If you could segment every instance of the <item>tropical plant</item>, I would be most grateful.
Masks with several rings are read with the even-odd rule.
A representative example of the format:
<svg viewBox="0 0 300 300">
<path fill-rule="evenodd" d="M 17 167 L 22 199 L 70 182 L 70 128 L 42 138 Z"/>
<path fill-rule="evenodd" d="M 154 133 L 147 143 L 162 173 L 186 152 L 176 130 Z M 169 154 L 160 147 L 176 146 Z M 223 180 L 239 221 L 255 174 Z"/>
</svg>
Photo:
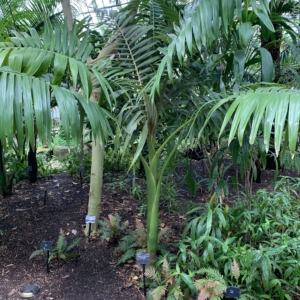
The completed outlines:
<svg viewBox="0 0 300 300">
<path fill-rule="evenodd" d="M 173 275 L 168 261 L 166 257 L 156 263 L 155 267 L 151 266 L 148 267 L 145 272 L 145 276 L 149 279 L 150 283 L 150 288 L 148 292 L 147 299 L 152 299 L 157 300 L 164 299 L 167 295 L 168 299 L 174 299 L 176 300 L 182 299 L 183 294 L 181 290 L 180 283 L 180 277 Z"/>
<path fill-rule="evenodd" d="M 38 134 L 40 140 L 44 143 L 51 138 L 51 124 L 50 109 L 51 97 L 54 96 L 61 112 L 63 128 L 65 129 L 67 143 L 71 135 L 76 145 L 80 142 L 83 123 L 84 111 L 88 115 L 91 125 L 96 130 L 93 134 L 101 139 L 105 138 L 110 131 L 107 120 L 108 115 L 105 110 L 87 100 L 92 90 L 92 81 L 90 77 L 86 60 L 91 50 L 88 44 L 88 31 L 84 32 L 80 38 L 76 32 L 82 33 L 82 23 L 74 26 L 73 31 L 69 33 L 66 23 L 63 30 L 58 23 L 54 30 L 46 17 L 43 36 L 39 36 L 35 29 L 30 28 L 28 33 L 13 32 L 15 36 L 10 36 L 8 41 L 1 44 L 0 62 L 1 84 L 3 92 L 0 99 L 7 112 L 1 121 L 6 124 L 0 134 L 2 146 L 6 151 L 6 144 L 11 147 L 15 131 L 18 144 L 22 144 L 25 136 L 26 140 L 33 149 L 35 148 L 35 135 Z M 73 91 L 61 87 L 61 81 L 67 69 L 72 76 Z M 110 99 L 109 93 L 113 96 L 106 81 L 96 69 L 91 67 L 92 72 L 96 78 L 100 76 L 101 83 L 108 86 L 105 90 L 106 98 Z M 84 94 L 77 93 L 80 86 Z M 45 75 L 52 71 L 54 75 Z M 14 60 L 18 56 L 18 61 Z M 80 114 L 77 113 L 80 108 Z"/>
<path fill-rule="evenodd" d="M 140 220 L 136 219 L 136 229 L 133 231 L 131 230 L 127 230 L 127 235 L 120 239 L 119 245 L 115 250 L 123 253 L 117 264 L 124 263 L 135 256 L 139 252 L 144 252 L 147 248 L 147 230 L 143 224 Z M 162 243 L 159 247 L 159 249 L 162 253 L 166 252 L 167 245 L 168 239 L 168 234 L 170 233 L 170 229 L 167 227 L 165 227 L 160 230 L 158 237 Z"/>
<path fill-rule="evenodd" d="M 124 221 L 126 222 L 121 223 L 121 219 L 118 213 L 115 213 L 115 215 L 109 214 L 107 219 L 103 217 L 103 220 L 99 220 L 100 229 L 99 229 L 98 233 L 100 234 L 101 238 L 102 241 L 113 242 L 119 239 L 122 234 L 124 234 L 129 224 L 129 221 Z"/>
<path fill-rule="evenodd" d="M 125 262 L 134 257 L 137 251 L 143 251 L 146 249 L 147 245 L 147 237 L 146 230 L 143 224 L 140 220 L 136 219 L 136 227 L 135 231 L 128 230 L 127 235 L 121 238 L 119 244 L 119 245 L 116 249 L 116 251 L 124 252 L 123 253 L 117 264 L 125 263 Z"/>
<path fill-rule="evenodd" d="M 299 214 L 298 193 L 299 179 L 283 178 L 277 183 L 273 192 L 268 192 L 261 190 L 253 197 L 250 210 L 248 206 L 248 200 L 240 198 L 231 208 L 218 206 L 212 199 L 206 208 L 198 207 L 190 212 L 197 210 L 198 216 L 192 218 L 184 230 L 182 239 L 178 244 L 178 252 L 176 261 L 182 273 L 189 274 L 196 278 L 197 271 L 202 268 L 217 268 L 227 282 L 240 287 L 243 292 L 252 295 L 257 295 L 255 299 L 291 299 L 299 280 L 299 271 L 294 265 L 298 265 L 297 259 L 298 255 L 296 249 L 299 242 L 298 238 L 299 227 L 298 212 Z M 239 274 L 236 273 L 239 268 Z"/>
<path fill-rule="evenodd" d="M 74 253 L 70 252 L 72 250 L 78 245 L 82 238 L 78 237 L 74 239 L 70 245 L 68 245 L 63 230 L 60 230 L 59 238 L 58 239 L 55 246 L 49 251 L 49 257 L 48 262 L 49 262 L 53 259 L 58 259 L 58 260 L 62 259 L 64 260 L 70 258 L 78 258 L 80 255 L 78 253 Z M 31 259 L 38 255 L 43 254 L 45 250 L 36 250 L 31 254 L 29 259 Z"/>
</svg>

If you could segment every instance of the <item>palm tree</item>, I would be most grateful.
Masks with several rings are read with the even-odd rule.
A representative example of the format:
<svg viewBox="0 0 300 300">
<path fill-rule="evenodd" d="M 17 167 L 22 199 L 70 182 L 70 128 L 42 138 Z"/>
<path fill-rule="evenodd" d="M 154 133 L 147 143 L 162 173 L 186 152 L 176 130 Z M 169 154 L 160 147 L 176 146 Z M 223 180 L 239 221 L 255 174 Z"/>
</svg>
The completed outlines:
<svg viewBox="0 0 300 300">
<path fill-rule="evenodd" d="M 68 140 L 71 134 L 77 144 L 80 140 L 83 120 L 83 115 L 78 113 L 78 107 L 87 114 L 91 122 L 94 136 L 101 140 L 109 134 L 109 128 L 107 120 L 107 113 L 97 105 L 87 101 L 92 91 L 92 81 L 89 74 L 89 70 L 99 78 L 101 86 L 108 86 L 106 81 L 96 69 L 88 66 L 86 61 L 91 49 L 88 43 L 88 31 L 84 33 L 83 38 L 79 41 L 77 34 L 77 25 L 69 35 L 66 23 L 62 30 L 58 23 L 54 31 L 49 20 L 46 18 L 44 34 L 40 37 L 35 29 L 29 28 L 29 33 L 23 33 L 15 32 L 15 37 L 9 37 L 9 42 L 1 43 L 0 58 L 0 83 L 2 92 L 0 98 L 1 106 L 6 112 L 1 119 L 1 127 L 0 138 L 3 149 L 12 145 L 15 131 L 18 142 L 22 142 L 24 135 L 30 145 L 34 148 L 35 134 L 34 129 L 35 125 L 40 139 L 44 142 L 51 138 L 51 124 L 50 103 L 51 93 L 55 97 L 61 113 L 63 126 Z M 66 89 L 60 86 L 61 80 L 68 68 L 72 76 L 72 89 Z M 49 73 L 50 67 L 55 75 L 53 80 L 44 74 Z M 105 87 L 104 92 L 109 100 L 110 87 Z M 83 94 L 78 92 L 79 80 Z"/>
<path fill-rule="evenodd" d="M 258 131 L 263 132 L 263 148 L 267 152 L 270 147 L 270 143 L 273 139 L 277 156 L 283 141 L 282 156 L 289 146 L 292 156 L 294 156 L 297 143 L 299 123 L 298 108 L 298 91 L 292 91 L 282 86 L 278 87 L 254 85 L 250 87 L 243 87 L 246 81 L 253 78 L 257 81 L 271 82 L 278 79 L 280 74 L 279 61 L 281 38 L 289 36 L 288 44 L 296 56 L 293 62 L 297 64 L 298 52 L 293 44 L 296 40 L 297 36 L 293 29 L 292 21 L 286 17 L 285 13 L 292 12 L 297 3 L 293 1 L 245 1 L 245 5 L 240 5 L 234 1 L 221 2 L 205 0 L 203 1 L 194 1 L 192 5 L 186 7 L 180 27 L 177 27 L 160 66 L 151 93 L 152 99 L 161 87 L 161 77 L 167 67 L 170 80 L 175 76 L 172 71 L 172 64 L 178 60 L 183 65 L 191 62 L 196 55 L 200 63 L 211 60 L 215 65 L 219 64 L 219 76 L 220 82 L 219 89 L 225 99 L 221 101 L 217 98 L 207 120 L 215 114 L 221 107 L 223 111 L 220 116 L 223 120 L 220 124 L 220 137 L 228 127 L 229 143 L 233 140 L 236 134 L 240 147 L 249 132 L 249 143 L 253 144 L 256 140 Z M 200 105 L 198 113 L 202 115 L 204 106 Z M 204 128 L 198 135 L 203 138 Z M 218 21 L 220 15 L 222 22 L 220 27 Z M 254 72 L 245 71 L 251 67 Z M 213 88 L 206 93 L 212 93 Z M 254 76 L 255 72 L 261 75 Z"/>
</svg>

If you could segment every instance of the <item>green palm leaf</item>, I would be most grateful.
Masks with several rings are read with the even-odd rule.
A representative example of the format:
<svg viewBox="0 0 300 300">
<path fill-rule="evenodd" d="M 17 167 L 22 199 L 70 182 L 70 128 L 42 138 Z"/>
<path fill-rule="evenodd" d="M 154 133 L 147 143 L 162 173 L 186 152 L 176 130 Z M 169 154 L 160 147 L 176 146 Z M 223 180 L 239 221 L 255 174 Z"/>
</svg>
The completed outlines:
<svg viewBox="0 0 300 300">
<path fill-rule="evenodd" d="M 283 135 L 286 130 L 288 134 L 288 145 L 293 156 L 295 153 L 299 130 L 300 108 L 300 91 L 283 88 L 284 87 L 267 87 L 229 97 L 215 105 L 211 111 L 211 114 L 224 104 L 232 102 L 228 110 L 225 115 L 220 132 L 220 136 L 232 119 L 228 142 L 230 143 L 237 134 L 240 145 L 241 143 L 247 126 L 251 126 L 249 141 L 252 145 L 258 133 L 259 127 L 262 126 L 264 134 L 264 143 L 268 152 L 270 143 L 270 139 L 272 127 L 274 127 L 275 137 L 275 149 L 278 156 L 280 146 L 283 141 Z M 234 116 L 232 121 L 233 114 Z"/>
<path fill-rule="evenodd" d="M 80 42 L 74 29 L 69 38 L 66 25 L 62 31 L 58 24 L 55 30 L 46 18 L 43 38 L 40 37 L 35 29 L 30 29 L 28 33 L 20 33 L 14 30 L 14 35 L 9 43 L 0 43 L 0 85 L 1 89 L 0 104 L 6 113 L 2 117 L 0 121 L 0 139 L 4 147 L 12 145 L 13 138 L 15 133 L 19 142 L 23 142 L 24 134 L 28 141 L 33 144 L 37 133 L 43 143 L 51 138 L 51 122 L 50 103 L 52 91 L 55 97 L 62 116 L 63 125 L 68 139 L 72 136 L 75 142 L 80 142 L 80 120 L 78 112 L 78 101 L 91 119 L 91 123 L 94 134 L 102 141 L 109 135 L 110 129 L 107 118 L 111 117 L 94 104 L 90 104 L 87 100 L 92 90 L 92 79 L 85 59 L 89 55 L 91 48 L 88 44 L 88 32 L 85 32 Z M 80 81 L 84 96 L 60 87 L 61 81 L 68 69 L 72 75 L 73 89 L 77 89 L 77 82 Z M 108 103 L 114 94 L 107 80 L 97 70 L 93 70 L 104 92 Z M 40 76 L 49 73 L 49 69 L 53 69 L 54 77 L 51 84 L 48 79 L 52 76 Z"/>
</svg>

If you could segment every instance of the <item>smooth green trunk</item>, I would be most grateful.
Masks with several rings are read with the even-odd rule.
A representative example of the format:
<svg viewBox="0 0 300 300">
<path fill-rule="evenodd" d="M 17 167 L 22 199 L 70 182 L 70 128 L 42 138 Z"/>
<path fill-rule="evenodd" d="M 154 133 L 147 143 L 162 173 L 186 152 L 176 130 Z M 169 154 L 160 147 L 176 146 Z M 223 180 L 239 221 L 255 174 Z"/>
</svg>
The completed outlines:
<svg viewBox="0 0 300 300">
<path fill-rule="evenodd" d="M 90 181 L 89 199 L 88 206 L 88 215 L 92 216 L 96 216 L 96 223 L 92 225 L 92 231 L 96 231 L 98 226 L 98 222 L 100 214 L 101 199 L 103 182 L 103 174 L 104 152 L 104 145 L 101 145 L 99 141 L 93 139 L 92 148 L 92 161 Z M 86 235 L 88 229 L 86 227 Z"/>
</svg>

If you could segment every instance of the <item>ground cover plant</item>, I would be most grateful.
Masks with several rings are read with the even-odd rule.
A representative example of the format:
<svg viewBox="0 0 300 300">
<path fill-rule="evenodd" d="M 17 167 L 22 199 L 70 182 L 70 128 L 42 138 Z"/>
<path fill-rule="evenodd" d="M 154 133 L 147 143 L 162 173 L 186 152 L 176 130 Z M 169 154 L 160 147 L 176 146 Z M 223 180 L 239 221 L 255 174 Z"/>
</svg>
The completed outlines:
<svg viewBox="0 0 300 300">
<path fill-rule="evenodd" d="M 299 186 L 300 182 L 298 178 L 285 177 L 275 184 L 274 191 L 258 190 L 252 199 L 250 210 L 245 196 L 238 199 L 230 206 L 217 204 L 215 194 L 207 204 L 203 204 L 189 212 L 192 213 L 196 212 L 200 216 L 192 217 L 183 232 L 181 241 L 176 245 L 177 253 L 167 255 L 157 264 L 156 268 L 151 268 L 147 273 L 150 288 L 154 284 L 155 288 L 149 291 L 149 299 L 161 299 L 164 295 L 176 299 L 182 299 L 182 290 L 186 297 L 192 297 L 196 290 L 200 291 L 198 299 L 221 299 L 227 285 L 234 285 L 240 287 L 242 299 L 297 299 L 299 282 L 299 245 L 300 241 L 299 230 L 300 226 L 299 217 Z M 206 272 L 212 276 L 210 280 L 204 276 Z M 178 288 L 172 287 L 174 282 Z"/>
</svg>

